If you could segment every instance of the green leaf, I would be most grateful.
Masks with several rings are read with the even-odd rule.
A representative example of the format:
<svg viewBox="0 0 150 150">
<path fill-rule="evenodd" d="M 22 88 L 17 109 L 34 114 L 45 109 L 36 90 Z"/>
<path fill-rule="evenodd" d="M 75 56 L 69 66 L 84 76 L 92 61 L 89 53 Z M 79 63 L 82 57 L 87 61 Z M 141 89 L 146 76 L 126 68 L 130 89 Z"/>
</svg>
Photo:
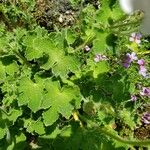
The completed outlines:
<svg viewBox="0 0 150 150">
<path fill-rule="evenodd" d="M 4 80 L 6 77 L 5 66 L 3 65 L 1 61 L 0 62 L 0 82 L 4 81 Z"/>
<path fill-rule="evenodd" d="M 47 90 L 47 94 L 46 92 L 42 105 L 43 108 L 48 108 L 48 106 L 50 107 L 48 110 L 43 113 L 44 124 L 47 126 L 52 124 L 58 119 L 59 115 L 59 113 L 63 115 L 64 117 L 68 119 L 71 115 L 74 108 L 74 107 L 79 108 L 80 106 L 80 99 L 81 101 L 80 93 L 77 87 L 73 87 L 65 86 L 62 88 L 60 88 L 60 85 L 55 81 L 51 81 L 50 79 L 48 80 L 47 80 L 45 84 L 45 89 Z"/>
<path fill-rule="evenodd" d="M 128 125 L 131 129 L 135 129 L 134 128 L 136 125 L 134 121 L 134 120 L 133 116 L 132 116 L 130 111 L 125 109 L 121 110 L 123 111 L 120 110 L 119 115 L 121 119 L 122 119 L 124 123 Z"/>
<path fill-rule="evenodd" d="M 25 51 L 26 57 L 29 61 L 30 60 L 36 59 L 42 57 L 45 51 L 47 51 L 52 48 L 53 43 L 48 39 L 46 38 L 39 38 L 35 36 L 27 36 L 24 40 L 24 45 L 28 46 L 27 47 Z"/>
<path fill-rule="evenodd" d="M 10 76 L 13 75 L 14 75 L 14 73 L 18 71 L 18 66 L 16 62 L 14 62 L 6 66 L 6 73 L 10 75 Z"/>
<path fill-rule="evenodd" d="M 126 143 L 126 145 L 120 142 L 116 141 L 115 145 L 114 142 L 106 142 L 103 144 L 102 145 L 102 150 L 109 150 L 107 149 L 116 150 L 128 150 L 129 147 Z M 128 149 L 125 148 L 126 146 L 127 148 Z M 119 143 L 119 144 L 118 145 L 118 143 Z M 124 148 L 124 146 L 125 146 L 125 147 Z"/>
<path fill-rule="evenodd" d="M 129 91 L 131 94 L 135 92 L 136 88 L 134 83 L 130 83 Z"/>
<path fill-rule="evenodd" d="M 111 13 L 111 11 L 109 7 L 109 0 L 103 0 L 101 1 L 102 7 L 102 9 L 99 9 L 97 12 L 96 20 L 100 21 L 102 23 L 107 25 L 108 23 L 108 18 L 110 17 Z"/>
<path fill-rule="evenodd" d="M 57 111 L 58 107 L 57 105 L 55 109 L 55 105 L 52 105 L 54 106 L 43 113 L 43 117 L 45 126 L 49 126 L 53 124 L 59 117 L 59 115 Z"/>
<path fill-rule="evenodd" d="M 94 39 L 93 43 L 93 47 L 92 48 L 95 53 L 98 53 L 103 54 L 106 50 L 107 45 L 106 40 L 106 38 L 108 35 L 109 34 L 102 31 L 97 31 L 96 34 L 96 39 Z"/>
<path fill-rule="evenodd" d="M 52 68 L 53 73 L 57 76 L 60 75 L 62 77 L 66 77 L 68 72 L 70 71 L 75 72 L 78 70 L 79 70 L 79 61 L 75 56 L 71 55 L 64 55 L 63 50 L 60 50 L 56 48 L 49 50 L 49 52 L 47 51 L 49 58 L 47 62 L 41 66 L 41 68 L 47 70 L 51 68 Z"/>
<path fill-rule="evenodd" d="M 41 37 L 31 36 L 27 36 L 24 40 L 24 45 L 28 46 L 27 47 L 25 51 L 26 57 L 29 61 L 30 60 L 41 58 L 43 57 L 43 55 L 47 56 L 47 61 L 43 60 L 44 63 L 41 64 L 41 69 L 49 70 L 51 68 L 53 69 L 53 73 L 57 76 L 59 75 L 63 77 L 66 77 L 68 72 L 70 71 L 74 72 L 79 69 L 79 61 L 75 56 L 71 55 L 65 55 L 64 49 L 63 46 L 63 39 L 62 35 L 57 34 L 59 35 L 54 35 L 54 40 L 51 40 L 47 37 L 39 38 Z"/>
<path fill-rule="evenodd" d="M 100 21 L 103 25 L 108 26 L 106 25 L 110 24 L 110 20 L 114 20 L 112 21 L 119 19 L 123 14 L 123 13 L 120 8 L 118 2 L 114 2 L 114 4 L 110 4 L 113 2 L 109 0 L 101 0 L 102 9 L 100 9 L 97 11 L 96 20 Z"/>
<path fill-rule="evenodd" d="M 53 48 L 48 50 L 49 51 L 46 51 L 47 56 L 48 54 L 48 61 L 42 65 L 41 66 L 42 69 L 48 70 L 53 67 L 56 67 L 54 66 L 59 64 L 59 61 L 60 63 L 63 58 L 64 60 L 64 55 L 63 50 L 58 49 L 55 45 Z"/>
<path fill-rule="evenodd" d="M 56 127 L 56 128 L 53 132 L 48 135 L 41 136 L 43 137 L 41 138 L 48 139 L 53 139 L 57 138 L 58 135 L 62 133 L 62 130 L 58 127 Z"/>
<path fill-rule="evenodd" d="M 26 138 L 26 136 L 22 133 L 16 137 L 16 143 L 23 142 L 25 142 Z"/>
<path fill-rule="evenodd" d="M 83 18 L 85 25 L 84 23 L 84 28 L 88 27 L 92 27 L 93 23 L 95 23 L 95 13 L 96 11 L 93 5 L 87 5 L 87 7 L 84 7 L 82 11 L 82 15 L 84 16 Z"/>
<path fill-rule="evenodd" d="M 120 102 L 128 99 L 127 94 L 126 96 L 126 92 L 129 92 L 125 90 L 129 90 L 130 89 L 126 89 L 125 86 L 125 82 L 121 81 L 117 81 L 117 80 L 113 82 L 113 90 L 112 88 L 113 95 L 113 99 L 114 99 L 118 102 Z"/>
<path fill-rule="evenodd" d="M 112 20 L 117 20 L 121 18 L 124 14 L 120 7 L 119 1 L 115 1 L 117 2 L 112 6 L 112 10 L 111 17 L 114 19 Z"/>
<path fill-rule="evenodd" d="M 8 39 L 5 37 L 0 37 L 0 53 L 4 52 L 7 44 L 8 44 Z"/>
<path fill-rule="evenodd" d="M 41 103 L 43 99 L 43 87 L 42 83 L 35 83 L 29 79 L 25 77 L 21 79 L 19 83 L 20 84 L 18 88 L 19 93 L 18 102 L 19 106 L 23 105 L 28 104 L 28 107 L 34 112 L 38 111 L 41 107 L 40 108 L 41 104 Z"/>
<path fill-rule="evenodd" d="M 7 148 L 7 150 L 13 150 L 11 149 L 15 150 L 24 149 L 26 148 L 26 136 L 22 133 L 19 135 L 15 136 L 13 142 L 12 140 L 11 146 L 10 144 Z M 7 145 L 8 145 L 8 144 L 7 143 Z"/>
<path fill-rule="evenodd" d="M 56 63 L 54 67 L 52 69 L 55 75 L 60 75 L 62 77 L 66 77 L 68 72 L 70 71 L 75 73 L 75 72 L 79 70 L 79 62 L 77 61 L 79 61 L 76 57 L 69 55 L 71 56 L 64 56 L 60 61 Z"/>
<path fill-rule="evenodd" d="M 22 111 L 20 110 L 13 109 L 13 111 L 12 111 L 10 116 L 8 117 L 9 121 L 11 121 L 15 122 L 16 121 L 18 117 L 22 115 Z"/>
<path fill-rule="evenodd" d="M 96 78 L 97 78 L 99 74 L 105 73 L 109 71 L 110 67 L 109 69 L 109 65 L 107 61 L 102 61 L 100 62 L 99 62 L 91 66 L 91 70 L 93 71 L 93 77 Z"/>
<path fill-rule="evenodd" d="M 20 110 L 12 109 L 9 113 L 9 115 L 3 114 L 2 118 L 4 119 L 8 119 L 8 120 L 13 122 L 14 125 L 14 123 L 17 119 L 18 117 L 22 115 L 22 111 Z"/>
<path fill-rule="evenodd" d="M 70 0 L 70 3 L 75 7 L 76 6 L 77 7 L 80 2 L 80 0 Z"/>
<path fill-rule="evenodd" d="M 68 44 L 71 45 L 69 44 L 73 44 L 76 39 L 75 31 L 74 33 L 71 29 L 67 29 L 66 31 L 65 29 L 65 39 L 66 39 Z"/>
<path fill-rule="evenodd" d="M 10 56 L 6 57 L 3 57 L 0 61 L 0 80 L 4 80 L 6 78 L 6 74 L 10 76 L 14 76 L 15 73 L 18 72 L 18 66 L 16 62 L 11 59 L 14 59 L 10 57 L 12 56 L 8 57 Z"/>
<path fill-rule="evenodd" d="M 25 120 L 25 127 L 26 127 L 28 132 L 31 133 L 35 134 L 34 133 L 34 132 L 38 133 L 40 135 L 44 134 L 45 132 L 43 124 L 41 120 L 34 121 L 29 119 L 30 120 Z"/>
<path fill-rule="evenodd" d="M 7 131 L 6 124 L 5 120 L 0 119 L 0 139 L 3 139 L 6 134 Z"/>
</svg>

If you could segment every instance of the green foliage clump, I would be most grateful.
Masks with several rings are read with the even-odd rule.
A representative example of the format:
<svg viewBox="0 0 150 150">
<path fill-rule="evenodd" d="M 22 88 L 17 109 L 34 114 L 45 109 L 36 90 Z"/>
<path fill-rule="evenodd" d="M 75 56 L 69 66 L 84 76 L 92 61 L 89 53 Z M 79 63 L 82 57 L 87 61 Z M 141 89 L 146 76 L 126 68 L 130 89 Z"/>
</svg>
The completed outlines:
<svg viewBox="0 0 150 150">
<path fill-rule="evenodd" d="M 138 30 L 134 26 L 138 27 L 137 18 L 138 13 L 128 18 L 122 13 L 116 0 L 86 1 L 77 1 L 71 0 L 69 4 L 72 9 L 79 6 L 76 17 L 76 21 L 70 26 L 60 25 L 53 23 L 53 31 L 48 29 L 46 25 L 40 24 L 37 19 L 35 14 L 37 5 L 43 0 L 34 1 L 22 0 L 18 2 L 7 1 L 0 4 L 0 12 L 2 16 L 0 23 L 0 120 L 0 150 L 11 149 L 41 149 L 86 150 L 133 149 L 137 146 L 142 148 L 144 146 L 149 146 L 149 140 L 144 136 L 142 140 L 138 139 L 137 133 L 143 125 L 147 126 L 141 120 L 143 113 L 148 112 L 149 96 L 147 93 L 140 94 L 143 86 L 148 89 L 150 84 L 148 76 L 144 77 L 138 73 L 139 67 L 135 61 L 128 62 L 124 60 L 127 53 L 131 53 L 135 52 L 139 60 L 144 58 L 147 70 L 149 70 L 149 50 L 144 49 L 149 47 L 147 41 L 143 39 L 140 46 L 135 41 L 131 42 L 128 39 L 133 29 Z M 127 63 L 128 67 L 124 68 L 122 63 Z"/>
</svg>

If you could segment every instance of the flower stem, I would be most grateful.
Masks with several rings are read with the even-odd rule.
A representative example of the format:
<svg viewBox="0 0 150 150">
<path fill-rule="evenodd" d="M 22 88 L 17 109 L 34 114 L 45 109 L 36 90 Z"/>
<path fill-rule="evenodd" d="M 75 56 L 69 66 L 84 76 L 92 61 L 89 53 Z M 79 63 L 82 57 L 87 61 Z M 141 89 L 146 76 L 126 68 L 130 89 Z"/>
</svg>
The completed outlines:
<svg viewBox="0 0 150 150">
<path fill-rule="evenodd" d="M 139 23 L 139 21 L 135 21 L 135 22 L 124 23 L 117 25 L 113 25 L 108 28 L 110 29 L 117 28 L 126 26 L 130 25 L 134 25 Z"/>
<path fill-rule="evenodd" d="M 113 129 L 106 127 L 101 127 L 99 126 L 95 123 L 94 122 L 89 120 L 85 117 L 79 114 L 77 115 L 85 122 L 91 126 L 91 128 L 93 128 L 97 129 L 98 132 L 102 133 L 107 136 L 109 136 L 109 137 L 125 144 L 126 144 L 134 146 L 145 146 L 150 145 L 150 140 L 133 140 L 125 139 L 118 135 L 117 135 L 116 131 L 113 130 Z"/>
<path fill-rule="evenodd" d="M 106 135 L 116 140 L 125 144 L 127 144 L 137 146 L 141 146 L 150 145 L 150 140 L 131 140 L 125 139 L 117 135 L 115 135 L 110 131 L 106 128 L 105 127 L 103 128 L 99 128 L 99 132 L 100 131 Z"/>
</svg>

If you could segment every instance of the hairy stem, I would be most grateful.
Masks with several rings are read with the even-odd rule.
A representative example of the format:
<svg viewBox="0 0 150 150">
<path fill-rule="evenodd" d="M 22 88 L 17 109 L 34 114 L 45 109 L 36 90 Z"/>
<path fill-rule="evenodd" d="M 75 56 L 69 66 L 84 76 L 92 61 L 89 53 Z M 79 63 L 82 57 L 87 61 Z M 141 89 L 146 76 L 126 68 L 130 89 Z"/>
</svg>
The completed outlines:
<svg viewBox="0 0 150 150">
<path fill-rule="evenodd" d="M 124 23 L 117 25 L 113 25 L 108 28 L 110 29 L 117 28 L 126 26 L 131 25 L 135 25 L 139 23 L 139 21 L 135 21 L 135 22 Z"/>
<path fill-rule="evenodd" d="M 150 145 L 150 140 L 133 140 L 125 139 L 120 136 L 116 134 L 114 130 L 106 127 L 101 127 L 99 126 L 95 123 L 89 120 L 85 117 L 79 114 L 78 115 L 81 119 L 82 120 L 88 124 L 90 124 L 91 127 L 94 128 L 99 132 L 105 134 L 105 135 L 110 137 L 111 138 L 116 140 L 125 144 L 127 144 L 135 146 L 143 146 Z"/>
<path fill-rule="evenodd" d="M 105 127 L 101 128 L 99 126 L 98 130 L 108 136 L 120 142 L 131 145 L 135 146 L 139 146 L 150 145 L 150 140 L 131 140 L 125 139 L 117 135 L 115 135 L 110 131 L 106 128 Z"/>
</svg>

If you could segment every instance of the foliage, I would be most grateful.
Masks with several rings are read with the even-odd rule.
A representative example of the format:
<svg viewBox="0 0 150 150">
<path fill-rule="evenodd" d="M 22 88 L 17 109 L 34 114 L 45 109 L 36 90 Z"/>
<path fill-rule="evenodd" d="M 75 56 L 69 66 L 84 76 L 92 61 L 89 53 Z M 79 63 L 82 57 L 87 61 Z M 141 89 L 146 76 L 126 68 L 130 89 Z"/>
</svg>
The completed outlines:
<svg viewBox="0 0 150 150">
<path fill-rule="evenodd" d="M 35 1 L 22 0 L 19 2 L 8 2 L 0 4 L 0 10 L 2 17 L 0 24 L 0 92 L 0 150 L 10 149 L 54 149 L 58 150 L 63 148 L 65 150 L 105 150 L 112 149 L 123 150 L 132 149 L 136 146 L 142 147 L 149 146 L 149 140 L 145 139 L 137 139 L 134 133 L 135 129 L 139 128 L 146 124 L 142 121 L 142 116 L 144 112 L 149 112 L 148 108 L 150 92 L 141 91 L 144 86 L 147 91 L 150 84 L 148 71 L 149 71 L 149 43 L 143 38 L 140 45 L 133 41 L 128 40 L 134 25 L 138 26 L 137 19 L 137 14 L 130 17 L 124 15 L 119 8 L 118 1 L 108 0 L 101 0 L 96 6 L 91 3 L 84 3 L 80 1 L 71 0 L 72 7 L 76 7 L 80 4 L 79 11 L 79 15 L 74 25 L 63 28 L 56 27 L 54 31 L 49 32 L 46 28 L 40 26 L 34 17 Z M 134 59 L 130 57 L 130 61 L 125 60 L 127 56 L 131 56 L 134 51 L 139 59 L 144 59 L 146 64 L 139 66 Z M 146 76 L 137 71 L 142 67 L 146 67 Z M 129 67 L 125 68 L 122 63 L 127 63 Z"/>
</svg>

